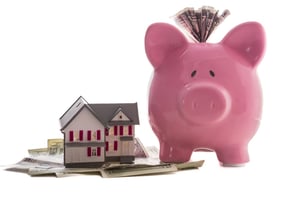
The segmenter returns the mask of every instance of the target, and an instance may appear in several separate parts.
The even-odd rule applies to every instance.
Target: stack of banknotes
[[[65,168],[63,162],[63,139],[48,139],[48,147],[36,149],[28,149],[29,155],[15,164],[7,166],[5,170],[26,173],[31,176],[54,175],[57,177],[61,177],[78,174],[96,174],[105,178],[122,177],[160,174],[176,172],[187,169],[196,169],[202,166],[205,160],[196,161],[192,161],[184,163],[161,163],[159,159],[157,146],[150,146],[145,148],[139,139],[135,138],[135,162],[132,164],[106,163],[102,166],[98,168]]]
[[[221,13],[223,14],[219,14],[219,11],[214,8],[210,6],[204,6],[198,9],[190,8],[189,7],[182,10],[175,15],[174,18],[176,22],[183,30],[187,32],[190,37],[197,42],[206,42],[206,41],[211,34],[219,24],[223,22],[226,17],[231,14],[230,13],[228,9]]]

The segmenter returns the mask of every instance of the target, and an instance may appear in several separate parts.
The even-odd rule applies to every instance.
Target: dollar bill
[[[111,167],[105,168],[101,168],[100,170],[102,177],[107,178],[126,177],[131,176],[148,175],[168,173],[175,172],[181,170],[194,169],[198,168],[202,166],[204,162],[204,160],[199,160],[201,161],[197,161],[182,163],[177,164],[171,163],[162,163],[154,165],[140,165]]]
[[[63,139],[59,138],[54,138],[56,139],[48,139],[47,143],[47,147],[45,148],[28,149],[28,151],[29,155],[33,156],[46,155],[50,155],[63,154],[64,150],[64,146]]]
[[[170,173],[182,170],[191,169],[196,169],[202,166],[205,160],[196,161],[192,161],[183,163],[161,163],[158,157],[158,150],[155,146],[151,146],[144,149],[149,153],[149,157],[136,159],[136,163],[132,164],[108,163],[104,164],[101,168],[65,168],[62,166],[59,167],[55,166],[46,168],[44,167],[36,167],[28,169],[28,174],[32,176],[49,175],[56,175],[57,177],[61,177],[66,176],[70,174],[88,174],[92,173],[101,175],[104,178],[108,178],[125,177],[134,176],[149,175]]]
[[[156,165],[141,165],[123,166],[108,168],[99,169],[103,178],[111,178],[122,177],[135,176],[142,175],[159,174],[166,173],[175,172],[178,170],[174,164],[160,164]]]
[[[64,143],[63,139],[48,139],[48,153],[51,155],[60,154],[64,153]]]
[[[58,176],[56,177],[61,177],[70,174],[85,174],[92,173],[101,175],[104,178],[128,177],[130,176],[151,175],[169,173],[189,169],[194,169],[198,168],[202,166],[204,162],[203,160],[199,161],[189,162],[179,164],[163,163],[155,165],[149,165],[145,164],[145,165],[140,164],[134,165],[128,165],[112,166],[96,168],[75,168],[53,167],[49,168],[41,167],[36,167],[28,169],[28,174],[32,176],[50,175],[52,174]]]
[[[15,164],[7,166],[6,169],[7,171],[11,171],[22,172],[28,173],[29,169],[43,169],[45,170],[53,168],[63,168],[64,166],[62,162],[51,161],[50,159],[48,160],[43,160],[27,157],[25,157],[20,161]]]
[[[28,151],[29,155],[34,156],[43,155],[47,155],[48,153],[48,148],[37,148],[35,149],[28,149]]]
[[[103,171],[104,169],[109,170],[115,169],[115,170],[120,168],[124,170],[128,168],[132,169],[135,168],[150,166],[157,166],[156,171],[157,174],[160,162],[158,158],[158,149],[155,147],[147,147],[146,149],[138,138],[135,143],[138,154],[138,157],[135,158],[135,164],[121,164],[117,162],[106,163],[100,168],[66,168],[63,166],[48,166],[47,168],[38,166],[33,166],[27,169],[27,173],[32,176],[49,175],[56,175],[57,177],[61,177],[70,174],[78,173],[76,174],[90,173],[94,172],[100,174],[101,172],[104,174],[109,171]],[[46,156],[40,155],[37,160],[35,156],[34,159],[37,163],[39,161],[43,162],[44,161],[52,163],[63,163],[63,159],[61,156],[60,161],[58,156],[49,156],[51,155]],[[162,169],[162,173],[166,171],[166,169]],[[17,163],[22,165],[22,162]],[[151,153],[148,153],[148,149],[149,151]],[[140,171],[139,173],[141,173],[141,169]],[[150,171],[147,172],[150,173]]]
[[[63,154],[48,155],[41,155],[33,157],[28,157],[23,159],[17,163],[8,167],[6,170],[12,171],[23,172],[27,173],[31,176],[51,175],[55,175],[57,177],[61,177],[76,174],[96,174],[100,175],[104,178],[108,178],[125,177],[132,176],[149,175],[171,173],[182,170],[189,169],[194,169],[198,168],[202,166],[205,160],[197,161],[192,161],[184,163],[162,163],[159,159],[159,151],[157,147],[153,146],[147,147],[145,148],[139,140],[137,140],[137,148],[141,151],[146,153],[138,153],[144,155],[136,158],[134,163],[132,164],[110,163],[106,163],[102,166],[98,168],[65,168],[63,161]]]
[[[182,170],[195,169],[201,167],[202,167],[203,163],[204,165],[204,160],[199,160],[201,161],[192,161],[188,162],[180,163],[175,164],[178,170]]]
[[[57,177],[61,177],[68,174],[84,174],[95,173],[95,172],[100,175],[100,169],[102,168],[73,168],[57,167],[54,167],[46,169],[44,168],[31,168],[28,170],[28,174],[32,176],[51,175],[56,175]]]

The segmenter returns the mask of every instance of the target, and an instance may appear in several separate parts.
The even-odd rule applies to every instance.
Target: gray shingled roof
[[[91,108],[92,108],[99,119],[104,122],[108,125],[112,125],[116,124],[123,125],[135,124],[139,124],[139,119],[138,112],[137,103],[120,103],[118,104],[89,104]],[[122,111],[130,120],[131,121],[117,121],[111,122],[110,120],[116,115],[118,111]]]
[[[112,104],[108,103],[102,104],[89,104],[81,95],[71,106],[60,118],[61,130],[65,129],[65,128],[77,115],[84,107],[88,108],[95,117],[106,127],[117,124],[120,125],[139,124],[138,108],[137,103],[116,103]],[[115,122],[109,121],[118,113],[116,112],[121,111],[131,120],[129,121],[113,121]]]

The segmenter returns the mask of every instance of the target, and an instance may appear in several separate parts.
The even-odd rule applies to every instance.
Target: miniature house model
[[[60,117],[61,131],[64,135],[64,163],[66,167],[95,167],[103,165],[106,162],[111,162],[132,163],[134,160],[134,147],[135,125],[139,124],[139,120],[137,103],[116,104],[89,104],[81,95],[64,114]]]

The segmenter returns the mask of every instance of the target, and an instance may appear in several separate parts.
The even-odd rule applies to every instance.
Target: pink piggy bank
[[[218,159],[222,165],[239,165],[249,161],[248,148],[248,143],[255,134],[260,123],[262,108],[262,92],[256,69],[263,56],[265,47],[265,36],[263,27],[258,22],[247,22],[237,26],[226,35],[221,42],[215,44],[207,43],[190,43],[179,30],[170,24],[162,23],[152,24],[147,30],[145,38],[145,48],[147,56],[154,68],[154,73],[149,93],[149,110],[150,124],[160,143],[160,160],[164,162],[185,162],[189,160],[193,151],[200,149],[209,149],[215,151]]]

